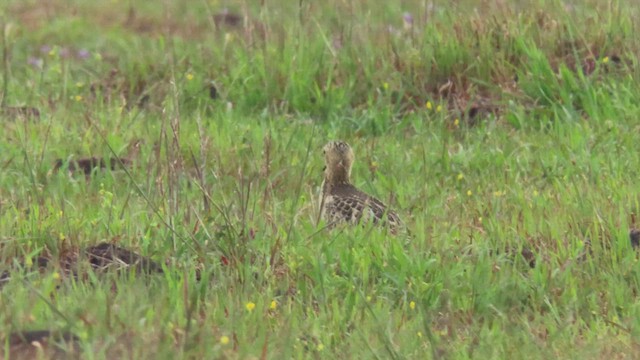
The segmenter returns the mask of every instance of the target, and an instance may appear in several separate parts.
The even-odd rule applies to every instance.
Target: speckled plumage
[[[401,220],[398,215],[387,207],[383,202],[361,191],[351,184],[350,178],[351,170],[354,160],[354,152],[346,142],[338,141],[332,141],[325,145],[323,149],[325,160],[325,167],[321,203],[323,217],[330,226],[345,222],[352,224],[371,221],[389,227],[394,233],[401,224]]]

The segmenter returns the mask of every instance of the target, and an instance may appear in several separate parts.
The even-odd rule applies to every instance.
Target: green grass
[[[584,1],[568,7],[557,1],[533,1],[520,4],[404,1],[402,6],[368,1],[289,2],[165,1],[7,1],[0,6],[4,27],[3,105],[38,107],[40,119],[3,115],[0,140],[0,269],[20,269],[19,263],[43,254],[55,259],[68,251],[109,240],[165,263],[165,275],[89,274],[90,282],[61,277],[56,267],[43,273],[21,270],[0,291],[0,339],[17,330],[65,329],[77,334],[84,358],[261,358],[637,358],[640,354],[640,266],[627,236],[640,206],[637,171],[640,167],[640,76],[637,59],[640,7],[627,2]],[[321,147],[333,138],[348,141],[356,150],[355,185],[391,204],[404,219],[413,236],[394,236],[370,227],[325,231],[317,221],[322,167]],[[143,142],[134,166],[127,171],[95,172],[90,179],[50,171],[56,158],[125,155],[135,139]],[[247,29],[214,25],[212,18],[226,7],[246,17]],[[524,247],[535,251],[537,267],[530,268],[517,252]],[[413,28],[403,29],[403,12],[413,14]],[[214,82],[220,97],[209,98],[210,83]],[[201,269],[202,281],[195,281],[196,269]],[[593,72],[581,71],[590,62]]]

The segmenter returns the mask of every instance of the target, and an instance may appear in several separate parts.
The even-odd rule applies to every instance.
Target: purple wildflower
[[[414,20],[412,14],[408,12],[404,12],[403,15],[403,19],[404,23],[409,25],[413,25]]]
[[[81,49],[77,51],[77,57],[80,59],[85,60],[89,58],[90,56],[90,52],[86,49]]]
[[[59,56],[62,58],[68,58],[70,56],[70,52],[68,48],[64,47],[59,50]]]
[[[27,63],[33,67],[41,69],[43,66],[43,59],[35,57],[29,57]]]
[[[414,20],[414,19],[411,13],[407,12],[405,12],[402,17],[403,21],[403,27],[405,31],[411,30],[413,26]]]

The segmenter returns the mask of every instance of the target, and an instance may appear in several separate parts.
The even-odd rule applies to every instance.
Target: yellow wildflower
[[[271,310],[275,310],[277,307],[277,302],[274,300],[272,300],[270,304],[270,308]]]
[[[429,110],[432,110],[432,103],[429,101],[427,101],[425,106],[427,106],[425,107]]]
[[[409,304],[410,309],[413,310],[414,310],[416,305],[414,301],[411,301]]]
[[[252,312],[255,308],[256,304],[252,302],[247,302],[245,306],[248,312]]]
[[[220,344],[225,345],[229,344],[230,340],[228,336],[221,336],[219,342],[220,340]]]

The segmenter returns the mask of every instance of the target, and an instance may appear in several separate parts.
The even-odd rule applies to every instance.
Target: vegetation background
[[[640,354],[640,267],[628,235],[638,209],[638,170],[640,166],[639,4],[634,1],[489,1],[338,1],[172,1],[4,0],[0,6],[3,29],[2,129],[0,140],[0,267],[11,275],[0,291],[0,340],[18,331],[44,329],[75,334],[75,347],[52,342],[88,359],[417,358],[638,358]],[[413,236],[394,236],[370,227],[325,231],[318,222],[318,192],[322,177],[321,145],[336,138],[350,142],[356,153],[354,183],[388,203],[402,215]],[[105,240],[163,263],[164,274],[149,275],[133,271],[99,273],[90,269],[76,278],[65,272],[64,259]],[[63,171],[79,157],[116,157],[133,161],[126,169],[92,169],[88,175],[53,170],[57,158]],[[62,356],[39,342],[28,348],[44,356]],[[19,358],[22,353],[5,339],[2,356]],[[37,257],[51,258],[53,264],[37,271]]]

